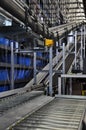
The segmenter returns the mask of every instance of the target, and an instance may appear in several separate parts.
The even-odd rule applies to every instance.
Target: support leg
[[[14,55],[13,46],[13,42],[11,42],[11,89],[14,89]]]
[[[68,79],[70,80],[70,95],[72,95],[72,78]]]
[[[77,31],[75,31],[75,69],[77,69]]]
[[[65,43],[63,43],[63,74],[65,74]],[[64,95],[65,93],[65,78],[62,78],[62,83],[63,89],[62,90]]]
[[[49,95],[51,95],[52,97],[53,93],[52,80],[53,68],[53,64],[52,66],[53,63],[52,62],[53,54],[52,47],[53,49],[52,45],[49,49]]]
[[[34,52],[34,57],[33,61],[34,65],[34,84],[36,85],[37,84],[36,75],[36,52]]]
[[[61,77],[58,77],[58,95],[61,95]]]

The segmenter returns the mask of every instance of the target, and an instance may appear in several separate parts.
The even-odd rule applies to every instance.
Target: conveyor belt
[[[65,62],[66,66],[65,71],[65,73],[67,73],[74,59],[74,54],[70,54],[66,59]],[[57,84],[57,76],[59,75],[55,74],[53,77],[53,82],[54,80],[53,85],[54,86],[58,85]],[[60,71],[62,68],[62,64],[59,68]]]
[[[75,99],[67,99],[59,98],[55,98],[55,99],[32,114],[30,115],[28,115],[20,121],[16,123],[12,126],[7,129],[10,130],[81,130],[82,126],[82,121],[84,117],[85,107],[86,102],[85,100]]]
[[[0,99],[0,115],[1,117],[4,113],[13,108],[23,104],[31,100],[36,97],[40,96],[43,92],[39,92],[41,91],[37,92],[33,92],[29,93],[29,92],[18,94],[11,96],[8,97],[3,99]]]
[[[28,102],[26,102],[21,105],[19,105],[11,109],[10,109],[3,114],[2,115],[1,117],[0,115],[0,130],[5,130],[15,122],[16,122],[20,119],[24,117],[29,113],[30,114],[37,110],[54,99],[54,97],[46,96],[42,94],[41,95],[31,99],[32,100],[28,100]],[[35,91],[30,93],[34,93],[36,96],[38,92],[39,94],[40,92],[41,91],[37,92],[39,91]]]
[[[66,68],[65,69],[65,73],[67,73],[74,59],[74,54],[69,54],[65,61]],[[77,54],[80,48],[80,44],[78,44],[77,49]],[[74,52],[74,48],[75,49],[74,47],[71,52]],[[62,64],[61,67],[58,69],[62,69]]]
[[[37,81],[37,84],[43,83],[48,84],[49,76],[48,78],[49,74],[48,72],[41,72],[39,73],[38,73],[36,77]],[[60,65],[59,67],[59,64],[56,64],[56,57],[53,58],[53,68],[54,70],[58,70],[60,66],[63,64],[62,63],[62,52],[60,52],[59,57],[59,61]],[[34,81],[34,77],[30,82],[25,85],[25,88],[28,88],[30,85],[31,87]],[[45,70],[49,70],[49,64],[48,64],[42,69]],[[74,45],[70,45],[70,52],[73,48],[74,50]],[[67,58],[69,54],[66,54],[65,58]],[[53,76],[55,73],[56,72],[53,72]],[[66,49],[67,51],[67,46]]]
[[[71,66],[74,59],[74,54],[69,54],[65,60],[65,72],[67,75],[69,68],[70,70],[70,66]],[[53,81],[53,86],[56,86],[57,84],[57,75],[56,73],[53,77],[54,83]],[[78,52],[80,48],[80,44],[78,44],[77,48],[77,52]],[[59,68],[58,69],[58,70],[62,70],[62,63]],[[73,48],[71,52],[74,52],[74,48]],[[55,70],[57,67],[56,65]]]

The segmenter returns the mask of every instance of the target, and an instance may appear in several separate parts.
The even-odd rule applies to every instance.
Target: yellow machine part
[[[54,45],[54,40],[50,39],[45,39],[45,46],[49,46],[47,47],[52,46]]]

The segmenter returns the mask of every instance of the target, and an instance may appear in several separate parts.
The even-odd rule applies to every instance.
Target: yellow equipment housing
[[[50,39],[45,39],[45,46],[48,46],[49,47],[54,45],[54,40]]]

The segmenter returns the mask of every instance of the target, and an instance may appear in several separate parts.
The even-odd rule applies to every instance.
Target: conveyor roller
[[[42,93],[43,92],[38,91],[40,92],[34,92],[34,91],[30,93],[29,92],[18,94],[11,96],[10,96],[6,98],[0,99],[0,116],[1,116],[6,112],[8,111],[6,110],[9,110],[13,108],[23,104],[31,100],[36,97],[40,96]]]
[[[16,123],[13,127],[11,126],[12,129],[10,130],[80,130],[82,127],[82,121],[84,117],[85,104],[86,103],[85,100],[73,99],[65,99],[55,98],[55,99],[46,105],[44,106],[40,109],[29,116],[28,116],[20,121],[21,122]]]

